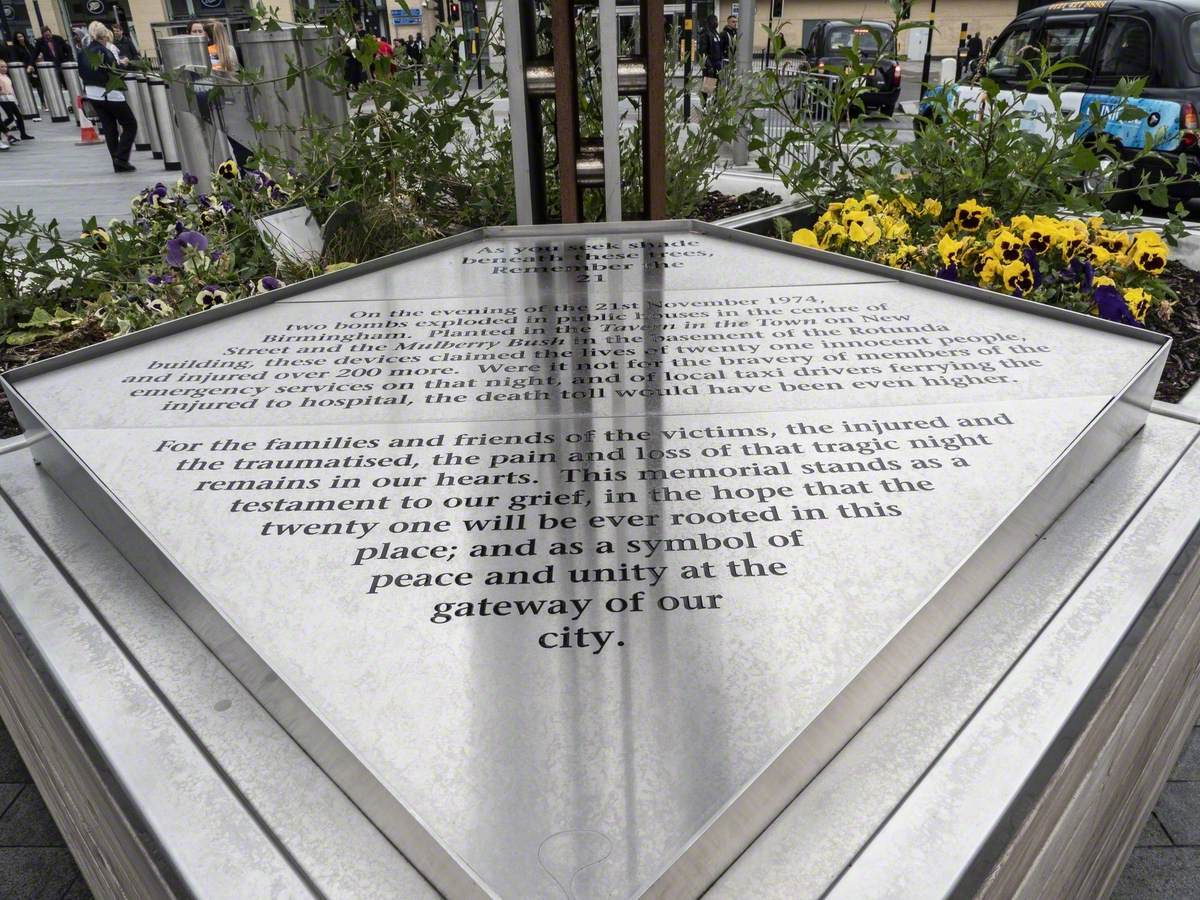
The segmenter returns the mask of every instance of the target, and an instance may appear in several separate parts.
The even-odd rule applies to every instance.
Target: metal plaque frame
[[[495,896],[464,860],[446,847],[377,777],[257,654],[255,650],[184,575],[158,540],[140,528],[133,516],[22,394],[21,386],[28,379],[268,305],[484,239],[550,237],[563,239],[623,235],[706,235],[747,246],[872,274],[888,281],[921,286],[968,300],[1146,342],[1153,355],[1072,441],[1005,520],[998,524],[812,721],[808,723],[694,835],[689,844],[636,892],[638,896],[698,896],[773,820],[975,606],[1145,422],[1171,342],[1165,335],[910,272],[695,221],[482,228],[383,257],[368,263],[179,319],[10,371],[0,377],[36,460],[245,686],[440,892],[456,897]]]

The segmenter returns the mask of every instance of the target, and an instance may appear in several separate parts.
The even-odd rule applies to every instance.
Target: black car
[[[892,27],[885,22],[869,21],[828,20],[817,24],[800,55],[804,66],[812,72],[845,66],[848,61],[846,49],[855,47],[861,61],[875,60],[875,70],[871,79],[870,90],[862,97],[867,110],[876,109],[889,116],[893,114],[900,91],[902,74],[900,65],[894,58],[894,36]]]
[[[1124,121],[1113,115],[1107,122],[1104,132],[1119,146],[1133,153],[1149,144],[1173,163],[1183,154],[1193,177],[1169,189],[1172,201],[1180,200],[1190,207],[1200,207],[1200,119],[1200,0],[1072,0],[1036,8],[1020,15],[994,40],[980,70],[1004,90],[1023,90],[1028,71],[1022,61],[1035,61],[1044,47],[1051,62],[1068,62],[1073,65],[1056,76],[1062,86],[1063,110],[1074,113],[1098,103],[1101,109],[1114,107],[1123,101],[1112,93],[1121,79],[1147,79],[1141,95],[1122,102],[1145,109],[1145,117]],[[966,82],[955,87],[957,98],[971,106],[980,90]],[[1090,135],[1081,132],[1077,137],[1085,141]],[[1028,102],[1037,102],[1033,92]]]

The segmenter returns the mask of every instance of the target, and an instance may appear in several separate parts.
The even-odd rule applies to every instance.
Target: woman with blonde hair
[[[205,37],[208,41],[208,49],[212,71],[233,75],[239,67],[238,57],[229,35],[228,29],[222,21],[213,19],[205,21],[196,21],[191,24],[188,34]]]
[[[92,41],[80,52],[78,59],[80,77],[85,89],[85,96],[95,110],[100,120],[114,169],[118,173],[135,171],[135,167],[130,164],[129,157],[137,130],[137,121],[126,101],[124,92],[125,84],[117,70],[120,63],[119,53],[114,45],[112,32],[102,22],[92,22],[87,29]]]

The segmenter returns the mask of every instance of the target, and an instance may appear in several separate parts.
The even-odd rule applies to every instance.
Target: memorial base
[[[709,891],[711,897],[889,896],[979,892],[985,897],[1102,895],[1120,869],[1200,708],[1196,629],[1174,626],[1197,615],[1195,534],[1200,518],[1193,501],[1200,487],[1200,426],[1167,412],[1151,415],[1146,427],[878,714]],[[38,472],[21,438],[0,445],[0,536],[7,554],[0,581],[5,625],[0,634],[3,716],[95,894],[109,898],[140,884],[156,896],[227,896],[234,885],[254,885],[254,895],[426,898],[436,894],[49,480]],[[884,846],[897,854],[914,850],[889,823],[904,823],[903,835],[939,806],[956,816],[947,830],[921,832],[921,853],[891,869],[879,869]],[[1029,692],[1027,682],[1079,665],[1093,672],[1061,680],[1053,695]],[[978,756],[974,745],[992,727],[1009,736]],[[1007,761],[1017,739],[1022,766]],[[1086,657],[1065,654],[1068,637]],[[953,778],[943,778],[946,762],[958,767]]]

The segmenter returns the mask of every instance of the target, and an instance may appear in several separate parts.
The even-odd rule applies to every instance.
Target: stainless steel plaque
[[[10,374],[6,387],[46,468],[213,649],[440,890],[451,895],[592,898],[697,894],[755,837],[962,618],[1140,426],[1167,352],[1161,336],[1006,298],[698,224],[484,230],[278,292],[276,301],[239,303]]]

